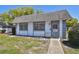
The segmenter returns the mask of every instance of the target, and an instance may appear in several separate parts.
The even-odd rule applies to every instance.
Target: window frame
[[[33,30],[36,31],[45,31],[45,21],[41,21],[37,22],[33,22]]]
[[[57,24],[53,24],[53,29],[58,29],[58,25]]]
[[[22,23],[19,23],[19,30],[22,31],[28,31],[28,23],[26,22]]]

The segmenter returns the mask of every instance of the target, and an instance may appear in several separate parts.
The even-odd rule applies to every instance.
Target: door
[[[16,33],[16,28],[14,27],[12,27],[12,35],[15,35]]]
[[[51,24],[51,34],[53,38],[59,38],[59,21],[52,21]]]

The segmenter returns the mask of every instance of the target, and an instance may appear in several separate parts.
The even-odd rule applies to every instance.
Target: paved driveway
[[[50,42],[48,50],[48,54],[64,54],[64,52],[61,45],[60,40],[56,39],[50,39]]]

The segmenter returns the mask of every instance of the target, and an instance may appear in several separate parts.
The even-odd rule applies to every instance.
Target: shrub
[[[72,27],[68,33],[70,34],[68,35],[70,44],[75,45],[79,45],[79,24],[77,24],[73,26]]]
[[[0,33],[5,33],[6,30],[0,30]]]
[[[2,33],[5,33],[6,30],[2,30]]]

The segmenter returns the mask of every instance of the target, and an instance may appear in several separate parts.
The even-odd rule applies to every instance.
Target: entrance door
[[[52,21],[51,24],[51,34],[53,38],[58,38],[59,36],[59,21]]]

